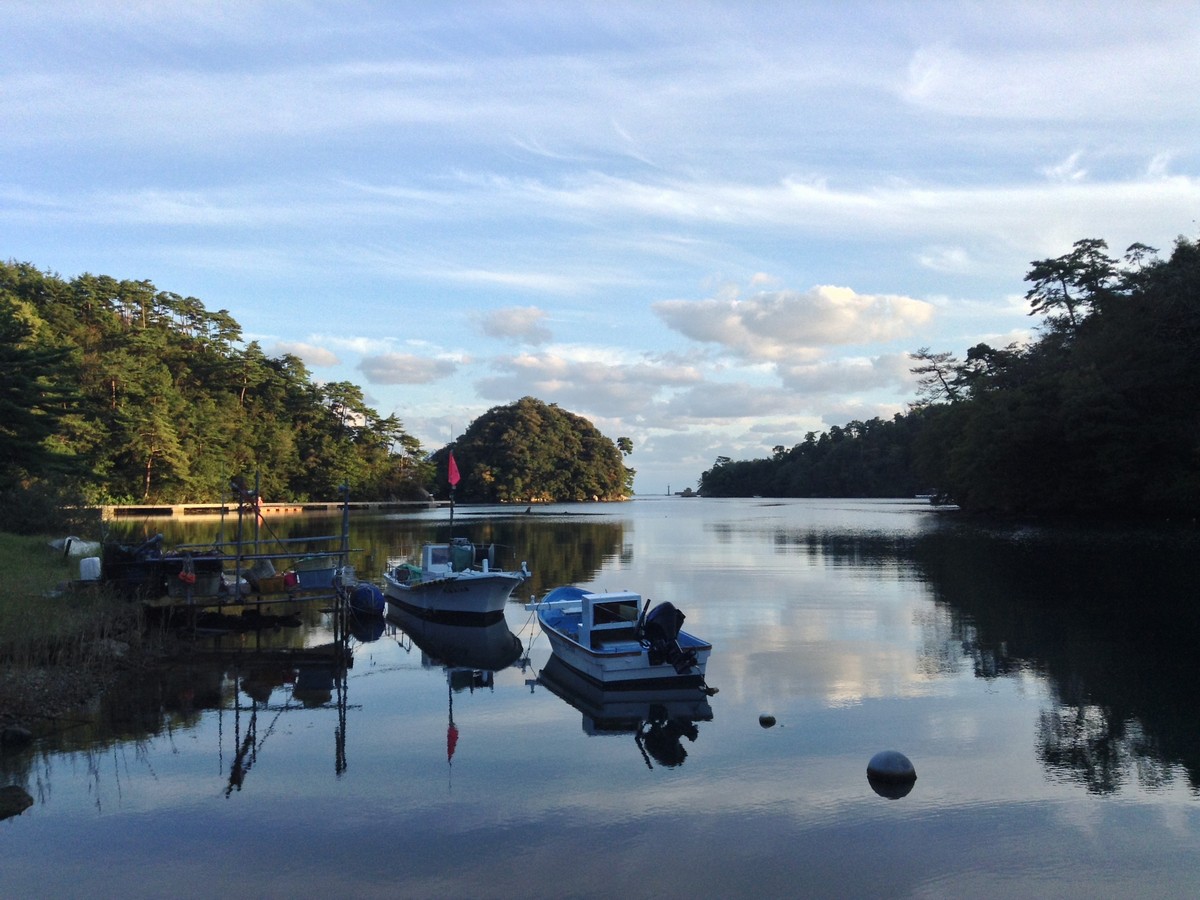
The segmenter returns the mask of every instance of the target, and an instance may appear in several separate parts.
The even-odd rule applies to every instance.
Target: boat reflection
[[[587,735],[632,735],[648,768],[654,769],[654,762],[669,769],[682,765],[688,754],[683,744],[684,737],[693,744],[700,734],[696,722],[713,720],[713,712],[707,695],[694,685],[681,687],[668,685],[638,689],[606,689],[584,678],[552,654],[547,664],[540,672],[537,681],[583,714],[582,727]]]
[[[409,637],[422,653],[422,665],[428,668],[442,667],[446,669],[453,685],[457,677],[464,687],[469,687],[472,679],[461,673],[492,673],[512,666],[522,654],[523,648],[521,641],[510,629],[503,619],[486,625],[470,624],[454,624],[426,619],[390,605],[387,620]]]
[[[489,624],[462,624],[431,620],[411,613],[396,605],[389,604],[388,621],[407,636],[422,653],[422,665],[426,668],[444,668],[447,681],[448,720],[446,744],[448,766],[452,764],[459,738],[459,730],[454,720],[454,694],[464,691],[474,692],[481,689],[493,690],[495,672],[512,666],[522,656],[523,646],[520,640],[509,628],[504,618]]]

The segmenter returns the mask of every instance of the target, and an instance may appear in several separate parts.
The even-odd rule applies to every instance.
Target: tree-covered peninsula
[[[208,502],[228,495],[230,478],[258,473],[262,496],[283,500],[335,498],[344,482],[356,496],[378,499],[416,494],[433,475],[419,444],[394,416],[382,417],[365,403],[360,387],[344,382],[318,384],[295,355],[268,357],[256,342],[243,343],[240,325],[227,310],[209,311],[198,299],[156,289],[152,283],[85,274],[67,281],[28,264],[0,263],[0,405],[0,492],[70,484],[78,497],[87,503],[158,502]]]
[[[922,393],[907,411],[888,421],[855,422],[818,436],[814,432],[789,450],[778,446],[770,459],[737,461],[722,457],[700,477],[701,493],[711,496],[902,496],[933,489],[971,511],[1009,515],[1125,516],[1194,519],[1200,506],[1200,303],[1200,243],[1180,237],[1167,260],[1145,245],[1133,244],[1120,259],[1110,256],[1104,240],[1082,239],[1064,256],[1034,261],[1027,276],[1030,314],[1042,316],[1038,339],[997,349],[982,343],[968,349],[964,358],[923,348],[912,354]]]

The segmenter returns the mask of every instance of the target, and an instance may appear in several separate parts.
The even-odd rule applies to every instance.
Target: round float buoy
[[[382,614],[386,609],[386,599],[382,591],[376,586],[367,582],[360,582],[355,588],[351,595],[351,607],[360,612],[368,614]]]
[[[904,754],[891,750],[878,752],[870,761],[867,768],[868,781],[876,793],[889,799],[898,799],[905,796],[910,792],[917,777],[912,763]]]
[[[767,714],[763,714],[759,716],[759,725],[765,729],[773,727],[776,723],[776,719],[774,716]]]

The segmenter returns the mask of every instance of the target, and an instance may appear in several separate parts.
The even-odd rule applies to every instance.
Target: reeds
[[[105,591],[98,582],[80,589],[77,581],[79,560],[50,549],[48,538],[0,534],[0,663],[12,668],[59,666],[89,668],[104,667],[113,655],[114,640],[127,644],[139,640],[141,605]]]

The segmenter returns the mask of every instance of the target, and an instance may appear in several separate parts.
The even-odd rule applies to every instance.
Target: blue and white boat
[[[547,636],[554,654],[565,664],[592,682],[610,688],[636,689],[655,684],[692,685],[707,689],[704,680],[706,664],[712,649],[711,644],[681,629],[685,616],[669,602],[661,603],[648,612],[650,602],[633,592],[593,593],[570,585],[552,590],[539,601],[527,604],[526,608],[536,612],[540,627]]]

